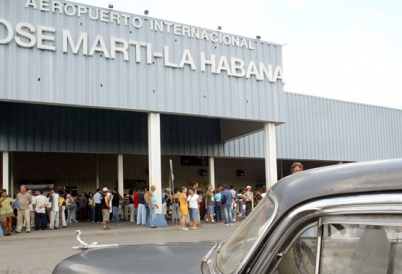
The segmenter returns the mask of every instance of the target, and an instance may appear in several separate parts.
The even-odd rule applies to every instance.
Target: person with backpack
[[[232,196],[232,192],[228,189],[227,189],[225,185],[223,185],[220,187],[224,190],[221,191],[221,203],[223,208],[225,220],[225,225],[233,225],[232,214],[231,210],[232,206],[232,201],[233,197]]]

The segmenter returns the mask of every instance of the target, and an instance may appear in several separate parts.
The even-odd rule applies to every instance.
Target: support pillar
[[[14,154],[10,152],[9,157],[9,180],[10,184],[9,195],[10,197],[14,197],[14,194],[16,194],[14,188]],[[19,191],[18,189],[18,191],[17,194]]]
[[[162,203],[161,205],[162,197],[161,158],[161,148],[160,125],[160,113],[148,113],[148,143],[149,165],[149,182],[150,188],[153,184],[156,187],[155,194],[157,201],[158,208],[156,210],[156,222],[157,226],[167,226],[166,220],[162,213]]]
[[[212,185],[212,188],[215,189],[215,174],[214,161],[214,157],[209,157],[209,168],[208,172],[209,180],[209,184]]]
[[[118,169],[118,192],[123,196],[122,194],[124,193],[124,178],[123,173],[124,175],[123,162],[123,155],[119,153],[117,161]]]
[[[275,124],[271,123],[266,123],[264,126],[264,147],[265,163],[266,185],[267,191],[271,186],[277,182],[277,167],[276,160],[277,156],[276,151],[276,143],[275,128]]]
[[[9,152],[3,152],[2,155],[2,172],[3,170],[2,179],[2,183],[3,187],[2,188],[7,190],[7,193],[9,193],[10,186],[9,169]]]

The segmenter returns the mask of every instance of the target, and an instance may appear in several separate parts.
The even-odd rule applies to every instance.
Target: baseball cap
[[[103,190],[103,192],[105,192],[109,190],[107,187],[104,187]]]
[[[247,186],[246,189],[251,189],[252,187],[251,186]]]

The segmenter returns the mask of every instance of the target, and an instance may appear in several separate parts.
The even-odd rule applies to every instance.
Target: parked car
[[[218,243],[211,247],[208,243],[198,245],[130,246],[123,246],[116,248],[91,250],[69,257],[56,266],[53,273],[244,273],[304,274],[323,273],[402,273],[402,159],[346,164],[308,170],[288,176],[275,184],[246,220],[227,241]],[[193,267],[196,259],[200,261],[201,267]]]

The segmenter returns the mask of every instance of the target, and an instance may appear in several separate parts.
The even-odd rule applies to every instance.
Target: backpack
[[[224,194],[221,198],[221,202],[224,203],[226,203],[226,197]]]

